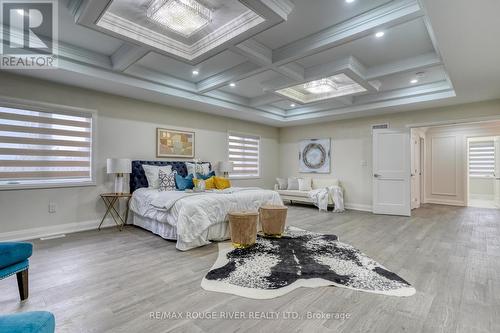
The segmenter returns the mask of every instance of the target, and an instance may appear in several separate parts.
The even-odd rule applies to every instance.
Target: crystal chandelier
[[[152,0],[146,11],[147,17],[155,22],[180,34],[187,38],[210,23],[212,19],[212,11],[195,0]]]
[[[337,84],[333,81],[331,79],[325,78],[309,82],[304,84],[304,89],[313,94],[320,94],[332,92],[332,91],[337,90]]]

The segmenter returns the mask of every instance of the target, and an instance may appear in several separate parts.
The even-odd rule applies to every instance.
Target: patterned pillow
[[[159,191],[175,191],[176,189],[175,178],[176,172],[166,173],[161,170],[159,170]]]
[[[148,187],[158,189],[159,187],[159,170],[163,171],[164,173],[168,174],[172,172],[172,166],[170,165],[163,166],[149,165],[143,164],[142,166],[145,172],[146,177],[148,182]]]
[[[187,173],[189,174],[193,174],[200,173],[204,175],[207,175],[210,171],[210,167],[209,163],[196,163],[196,171],[195,168],[195,163],[187,162],[186,161]]]

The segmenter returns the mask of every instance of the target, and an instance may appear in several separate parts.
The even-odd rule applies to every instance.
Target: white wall
[[[490,123],[462,125],[429,128],[426,133],[426,160],[425,201],[429,203],[447,204],[463,206],[467,204],[467,183],[468,179],[467,170],[467,138],[472,137],[494,136],[500,134],[500,122]],[[474,191],[487,190],[493,194],[493,184],[486,184],[492,180],[474,180],[471,185]]]
[[[391,128],[404,128],[408,125],[467,119],[474,117],[491,116],[500,116],[500,100],[462,105],[457,106],[399,113],[380,116],[320,123],[311,125],[283,128],[280,132],[280,176],[294,176],[299,175],[298,166],[298,142],[305,138],[332,138],[332,167],[330,175],[323,175],[338,177],[345,189],[345,199],[348,207],[364,209],[371,209],[372,201],[372,137],[371,124],[389,123]],[[362,161],[366,161],[366,165],[363,165]]]
[[[494,178],[487,178],[469,177],[469,194],[474,197],[480,199],[489,199],[493,200],[495,193],[495,182]]]
[[[196,132],[196,157],[205,161],[215,162],[226,159],[226,139],[228,130],[261,135],[262,163],[262,175],[261,179],[234,181],[235,185],[246,186],[251,185],[271,188],[278,173],[278,161],[275,157],[278,153],[279,132],[276,128],[192,111],[172,108],[164,106],[91,91],[8,74],[2,72],[0,76],[0,95],[4,96],[94,109],[98,110],[97,129],[97,186],[72,188],[0,191],[0,239],[21,237],[26,229],[40,228],[32,232],[47,234],[67,230],[77,230],[97,226],[96,222],[104,214],[104,206],[99,197],[99,193],[112,191],[114,179],[105,173],[106,157],[125,157],[133,159],[155,160],[156,127],[192,130]],[[48,214],[48,202],[54,202],[57,206],[57,213]]]

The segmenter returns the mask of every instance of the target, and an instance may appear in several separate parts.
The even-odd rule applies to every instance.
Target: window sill
[[[70,182],[48,183],[23,183],[21,182],[17,184],[0,184],[0,191],[26,190],[35,189],[42,189],[61,188],[84,187],[96,186],[96,181],[85,181],[83,182]]]

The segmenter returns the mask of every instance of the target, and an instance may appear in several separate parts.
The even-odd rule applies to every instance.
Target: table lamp
[[[233,171],[233,162],[229,161],[221,161],[220,163],[219,161],[218,168],[221,173],[223,173],[224,178],[228,178],[229,174],[229,173]]]
[[[116,174],[115,181],[115,193],[124,193],[124,174],[131,174],[131,159],[113,158],[107,158],[107,174]]]

